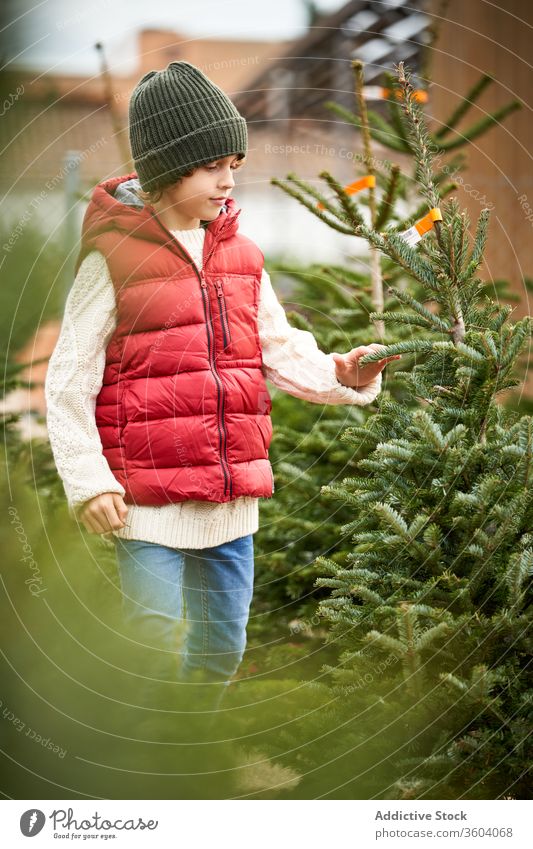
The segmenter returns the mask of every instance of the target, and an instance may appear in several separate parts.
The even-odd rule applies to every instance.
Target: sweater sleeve
[[[336,405],[342,404],[362,406],[371,403],[381,391],[382,379],[381,371],[371,382],[357,389],[345,386],[337,380],[335,363],[331,355],[320,351],[313,333],[290,326],[284,309],[278,300],[267,272],[263,270],[258,318],[259,329],[263,358],[263,373],[275,386],[294,396],[314,403]]]
[[[67,298],[59,337],[49,361],[45,381],[46,419],[49,438],[55,463],[65,489],[70,515],[74,518],[84,502],[97,495],[106,492],[125,494],[125,489],[113,475],[103,453],[101,439],[95,422],[95,401],[102,385],[107,344],[115,328],[116,316],[115,294],[105,258],[99,251],[92,251],[82,262]]]

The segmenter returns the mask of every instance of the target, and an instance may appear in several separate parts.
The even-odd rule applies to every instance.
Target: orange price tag
[[[432,208],[428,213],[411,227],[399,234],[404,240],[408,244],[412,247],[420,241],[422,237],[434,227],[435,221],[442,221],[442,215],[439,208]]]
[[[395,96],[398,99],[403,99],[403,92],[400,90],[393,90],[375,85],[363,86],[363,96],[365,100],[385,100],[390,99]],[[421,103],[424,103],[428,102],[428,93],[426,90],[418,89],[413,91],[412,95],[414,100]]]
[[[376,179],[374,175],[366,175],[343,187],[343,191],[348,195],[353,195],[366,188],[374,188],[376,184]],[[316,205],[318,209],[326,209],[320,201]],[[332,200],[336,198],[336,195],[330,196],[327,198]]]

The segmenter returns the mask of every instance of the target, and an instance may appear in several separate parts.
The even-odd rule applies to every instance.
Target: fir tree
[[[256,538],[258,581],[254,604],[260,615],[250,626],[251,643],[262,643],[273,610],[273,633],[279,638],[280,628],[284,623],[292,639],[320,637],[321,630],[309,623],[316,622],[315,607],[324,590],[313,585],[316,574],[315,557],[325,553],[339,560],[350,551],[344,528],[350,521],[350,505],[328,502],[318,497],[320,485],[353,473],[365,447],[341,440],[342,431],[349,425],[361,425],[376,408],[375,403],[366,408],[329,406],[322,409],[274,391],[276,437],[270,450],[276,478],[276,498],[262,505],[261,529]],[[439,322],[424,305],[406,320],[404,307],[411,306],[412,297],[423,298],[423,285],[411,279],[410,292],[406,291],[407,273],[403,266],[371,245],[371,260],[355,255],[349,263],[331,265],[270,262],[269,269],[274,279],[282,276],[290,279],[294,302],[307,305],[287,312],[292,325],[313,332],[322,350],[340,352],[368,343],[372,336],[385,343],[410,339],[414,330],[424,339],[428,322]],[[353,62],[356,109],[349,121],[362,136],[363,164],[357,167],[355,177],[374,176],[377,185],[350,197],[332,173],[324,171],[319,175],[324,188],[288,173],[285,182],[274,178],[271,182],[298,201],[327,225],[353,239],[357,227],[370,219],[373,229],[379,232],[387,226],[400,233],[427,212],[427,201],[413,196],[413,176],[401,172],[399,166],[380,154],[375,155],[371,113],[363,98],[364,76],[361,63]],[[407,122],[398,97],[392,97],[384,104],[390,115],[387,138],[398,132],[405,141],[402,155],[412,157]],[[447,197],[456,187],[451,178],[465,162],[456,155],[433,178],[441,197]],[[391,396],[404,405],[410,403],[403,383],[395,379],[395,369],[388,366],[383,398]],[[441,125],[454,127],[486,86],[485,82]],[[374,311],[396,312],[398,320],[385,323],[378,317],[369,326],[369,316]],[[484,284],[502,298],[513,300],[505,282]],[[494,124],[498,116],[484,124],[484,131]],[[509,104],[507,115],[517,104]],[[407,204],[413,210],[406,215]],[[425,244],[417,249],[423,254]]]
[[[351,535],[353,549],[344,562],[322,557],[316,563],[324,574],[315,584],[331,589],[330,597],[320,603],[320,613],[330,626],[328,640],[341,649],[338,663],[328,667],[336,694],[344,696],[336,718],[371,703],[374,723],[391,715],[391,700],[403,705],[403,741],[389,763],[394,778],[386,792],[405,798],[494,798],[505,794],[522,798],[526,788],[526,745],[531,704],[531,580],[533,560],[533,424],[530,416],[521,416],[501,405],[501,394],[520,383],[514,372],[519,354],[531,336],[531,317],[509,323],[510,308],[490,298],[478,275],[487,236],[489,213],[482,210],[473,240],[468,237],[469,221],[453,199],[442,206],[443,220],[426,240],[424,254],[406,244],[392,227],[381,233],[361,223],[357,229],[369,243],[405,270],[425,291],[425,299],[407,295],[409,311],[373,314],[381,319],[424,328],[426,335],[388,345],[385,354],[412,354],[413,368],[397,373],[410,397],[409,405],[385,398],[364,426],[349,428],[342,437],[356,447],[365,442],[368,455],[357,464],[362,473],[323,489],[324,495],[351,505],[353,520],[342,529]],[[400,62],[398,77],[411,148],[417,152],[417,178],[427,205],[439,206],[427,129],[410,81]],[[361,698],[346,699],[366,673],[382,668],[378,682]]]
[[[400,234],[409,221],[378,228],[360,220],[354,230],[382,255],[382,267],[396,274],[396,285],[388,285],[384,310],[370,316],[384,322],[388,353],[403,352],[404,370],[395,372],[393,392],[381,393],[376,414],[345,429],[340,442],[352,453],[355,474],[322,489],[326,504],[340,505],[346,518],[333,554],[316,559],[316,590],[328,593],[309,622],[319,622],[333,657],[308,684],[295,679],[302,666],[288,650],[270,652],[279,663],[278,682],[259,674],[249,679],[235,707],[258,702],[263,709],[245,720],[244,731],[280,764],[298,770],[303,779],[290,792],[290,798],[527,798],[528,744],[531,707],[530,679],[531,571],[533,560],[531,473],[532,441],[531,419],[503,406],[503,397],[520,382],[515,375],[519,353],[530,337],[530,318],[509,324],[511,308],[491,296],[489,286],[478,276],[487,235],[488,211],[482,212],[472,240],[469,221],[454,199],[442,204],[426,125],[413,97],[409,79],[400,75],[402,112],[410,145],[417,154],[416,171],[420,194],[419,216],[432,206],[441,206],[443,220],[414,248]],[[312,470],[297,482],[305,498],[305,486],[313,487]],[[318,468],[327,472],[327,459],[339,449],[336,441]],[[334,523],[321,527],[328,542]],[[389,325],[401,330],[395,341]],[[279,722],[279,700],[283,705],[283,722]]]

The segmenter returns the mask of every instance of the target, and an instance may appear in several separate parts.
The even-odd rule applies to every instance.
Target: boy
[[[129,105],[130,139],[136,172],[98,184],[85,214],[81,249],[59,339],[50,361],[46,381],[49,437],[71,510],[91,533],[112,534],[116,548],[125,616],[139,638],[155,642],[163,655],[161,672],[172,679],[201,669],[208,679],[227,684],[243,657],[253,585],[253,534],[258,530],[258,500],[273,495],[274,481],[267,453],[272,435],[271,402],[264,378],[291,394],[315,403],[367,405],[380,393],[382,368],[395,356],[361,367],[357,359],[380,345],[362,346],[342,355],[321,353],[312,334],[290,326],[271,286],[260,249],[238,230],[239,209],[230,194],[247,150],[247,124],[226,95],[190,63],[173,61],[162,71],[149,71],[136,86]],[[176,628],[185,607],[189,624],[182,666],[178,672]]]

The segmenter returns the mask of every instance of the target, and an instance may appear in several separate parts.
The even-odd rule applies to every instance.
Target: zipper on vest
[[[233,491],[231,476],[229,466],[227,459],[227,436],[224,418],[225,396],[225,390],[216,366],[214,354],[214,332],[213,335],[213,344],[211,344],[211,330],[213,326],[213,321],[209,296],[208,291],[208,285],[202,268],[200,272],[200,282],[204,304],[204,309],[209,317],[206,326],[208,329],[208,348],[213,374],[215,375],[217,384],[217,398],[218,402],[217,407],[220,411],[220,415],[218,418],[219,442],[221,458],[221,463],[224,475],[224,495],[228,486],[230,498]]]
[[[227,348],[231,339],[231,335],[224,292],[223,289],[223,284],[221,279],[217,279],[215,283],[218,299],[221,324],[223,333],[224,345],[224,349]]]
[[[155,212],[151,212],[153,218],[168,235],[172,241],[188,259],[200,282],[208,340],[208,350],[212,371],[215,377],[217,388],[217,423],[219,435],[219,445],[221,460],[221,464],[224,476],[224,495],[229,494],[231,499],[233,492],[233,487],[227,455],[227,435],[224,417],[225,401],[225,389],[216,366],[215,355],[215,339],[213,331],[213,344],[211,344],[211,331],[213,327],[213,320],[207,282],[205,278],[204,268],[216,248],[218,240],[215,241],[209,254],[203,261],[203,266],[200,270],[189,253],[157,216]],[[229,220],[224,222],[221,231],[228,225]]]

